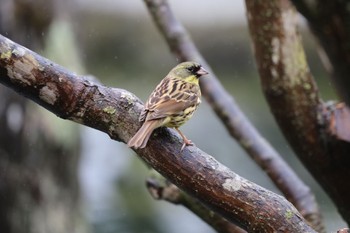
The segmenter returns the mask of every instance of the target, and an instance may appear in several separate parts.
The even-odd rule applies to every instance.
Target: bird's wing
[[[141,113],[139,117],[139,121],[141,122],[145,121],[148,111],[148,109],[144,108]]]
[[[152,120],[162,118],[173,115],[180,114],[187,108],[190,106],[198,104],[199,97],[197,93],[190,91],[185,91],[189,89],[187,87],[180,91],[179,90],[173,91],[174,83],[166,81],[161,82],[154,91],[149,98],[146,104],[144,111],[148,111],[144,114],[144,118],[147,114],[146,120]],[[178,89],[181,85],[177,85]],[[191,85],[186,83],[185,83],[185,85]]]
[[[147,118],[145,119],[150,120],[152,120],[162,118],[173,115],[180,114],[188,107],[192,105],[193,105],[186,101],[178,101],[174,99],[170,99],[170,100],[163,102],[157,104],[153,109],[148,111]]]

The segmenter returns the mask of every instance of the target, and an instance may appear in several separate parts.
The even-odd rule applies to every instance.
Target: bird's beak
[[[208,72],[202,67],[200,67],[200,68],[196,73],[198,77],[208,74],[210,72]]]

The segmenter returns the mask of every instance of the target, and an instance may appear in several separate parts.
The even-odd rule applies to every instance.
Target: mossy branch
[[[164,37],[174,55],[181,61],[192,60],[198,61],[206,67],[210,73],[210,78],[202,79],[200,84],[204,96],[209,103],[228,131],[246,151],[250,156],[267,174],[274,183],[282,192],[288,200],[292,202],[303,215],[307,219],[314,225],[318,225],[321,220],[319,209],[314,196],[310,189],[297,175],[281,157],[278,153],[260,134],[243,113],[233,98],[224,88],[215,74],[200,53],[191,39],[188,33],[180,22],[176,18],[166,0],[144,0],[154,21],[160,31]]]
[[[333,82],[339,95],[346,104],[350,107],[350,81],[349,77],[350,69],[350,25],[349,27],[350,18],[349,1],[328,1],[316,0],[311,2],[306,0],[292,0],[298,10],[306,19],[312,31],[320,43],[321,46],[326,55],[325,60]]]
[[[318,182],[330,196],[337,206],[339,211],[346,221],[350,224],[350,200],[348,196],[350,189],[350,183],[346,180],[350,175],[350,160],[348,155],[350,146],[350,123],[349,110],[346,106],[337,104],[324,104],[319,95],[319,91],[308,66],[300,35],[297,29],[297,14],[296,10],[289,0],[258,1],[252,0],[246,0],[247,16],[255,54],[263,90],[272,112],[283,133],[297,155]],[[323,229],[321,223],[316,229]]]
[[[180,153],[182,143],[180,138],[170,129],[158,129],[151,138],[147,147],[136,151],[139,157],[174,184],[231,222],[236,224],[250,232],[275,232],[282,229],[287,232],[314,232],[297,210],[284,198],[249,181],[239,176],[206,153],[195,147],[187,147]],[[123,142],[127,142],[140,126],[138,116],[142,108],[140,100],[133,94],[125,90],[114,88],[110,88],[90,82],[86,78],[76,75],[31,51],[0,35],[0,82],[44,107],[58,116],[97,129],[106,133],[113,139]]]
[[[149,192],[154,199],[159,200],[164,200],[170,203],[177,205],[181,205],[185,207],[196,215],[211,226],[218,232],[223,233],[245,233],[246,231],[232,223],[228,221],[224,218],[218,214],[209,209],[200,202],[183,191],[178,188],[178,187],[171,183],[158,173],[152,172],[148,179],[146,181],[146,185]]]

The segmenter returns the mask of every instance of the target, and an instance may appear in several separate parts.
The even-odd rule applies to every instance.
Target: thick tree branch
[[[210,78],[201,79],[201,88],[204,96],[210,104],[229,132],[240,144],[247,152],[269,176],[276,186],[281,190],[288,200],[292,202],[308,221],[314,226],[320,225],[321,219],[320,213],[314,196],[308,187],[303,182],[285,162],[276,151],[259,133],[244,115],[233,98],[223,87],[199,52],[186,31],[179,21],[175,17],[168,4],[165,0],[145,0],[148,8],[156,24],[166,40],[171,50],[180,61],[193,60],[199,61],[210,71]]]
[[[218,214],[212,211],[205,206],[200,202],[194,198],[190,196],[171,183],[158,173],[154,173],[148,178],[146,182],[147,188],[153,198],[157,200],[164,200],[171,203],[178,205],[182,205],[191,211],[196,215],[206,222],[211,226],[218,232],[223,233],[245,233],[246,231],[231,223]]]
[[[239,176],[217,161],[211,156],[195,147],[187,147],[182,153],[180,150],[182,143],[180,138],[171,130],[162,128],[156,131],[151,138],[146,149],[137,150],[137,154],[147,163],[177,186],[196,198],[210,208],[223,216],[230,221],[250,232],[274,232],[278,231],[291,232],[314,232],[294,207],[282,197],[255,184]],[[67,71],[61,67],[0,35],[0,82],[29,98],[59,116],[105,132],[112,138],[120,141],[125,142],[134,134],[140,125],[138,117],[142,107],[141,103],[136,96],[122,89],[110,88],[92,83]]]
[[[350,81],[349,77],[350,71],[350,18],[349,1],[327,1],[317,0],[313,1],[301,0],[292,0],[299,12],[303,14],[308,21],[310,28],[319,40],[327,55],[332,66],[330,71],[339,94],[349,107],[350,105]]]
[[[255,55],[264,92],[271,110],[284,134],[298,156],[325,190],[331,197],[336,204],[340,212],[347,222],[350,223],[350,200],[348,194],[350,190],[350,184],[345,177],[350,177],[350,160],[348,155],[349,149],[349,143],[344,140],[344,132],[334,130],[334,125],[347,128],[349,119],[346,115],[344,108],[340,109],[324,105],[319,97],[319,92],[308,67],[301,41],[296,26],[296,11],[288,0],[258,1],[246,0],[247,13],[250,30],[253,39]],[[330,118],[335,122],[332,126]],[[343,141],[338,140],[338,138],[343,137]],[[334,135],[339,133],[343,135]]]

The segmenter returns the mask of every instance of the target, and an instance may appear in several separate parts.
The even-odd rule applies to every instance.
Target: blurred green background
[[[125,89],[135,94],[144,101],[157,84],[177,62],[170,52],[165,42],[153,23],[143,1],[99,1],[77,0],[74,5],[74,13],[71,19],[62,19],[53,26],[47,40],[46,56],[69,68],[78,72],[84,72],[95,76],[106,85]],[[205,58],[216,73],[227,90],[235,99],[246,115],[261,133],[296,171],[315,193],[325,218],[328,232],[337,230],[345,225],[329,199],[299,162],[280,132],[270,112],[262,93],[251,48],[251,43],[245,17],[244,1],[198,1],[172,0],[170,3],[179,19],[185,26]],[[145,189],[145,180],[149,174],[146,166],[123,144],[110,140],[108,136],[95,130],[81,127],[82,145],[82,157],[79,173],[86,215],[92,225],[92,232],[100,233],[127,232],[143,233],[152,232],[190,232],[194,233],[213,232],[211,228],[184,208],[160,201],[154,201]],[[272,191],[279,193],[269,179],[255,164],[228,134],[204,99],[202,104],[191,121],[183,127],[183,131],[200,148],[213,156],[238,174]],[[301,29],[309,63],[324,100],[336,100],[333,89],[317,55],[317,44],[300,16]],[[75,56],[82,59],[80,64],[70,57],[56,55],[60,52],[64,54],[73,41],[80,48]],[[55,45],[68,43],[63,49]]]

